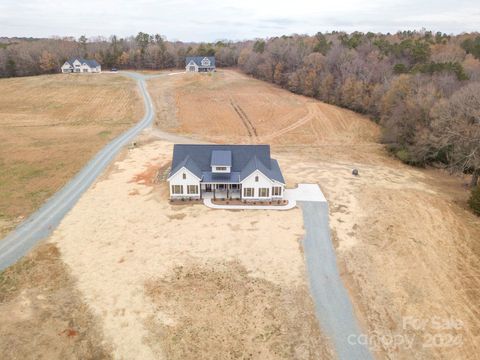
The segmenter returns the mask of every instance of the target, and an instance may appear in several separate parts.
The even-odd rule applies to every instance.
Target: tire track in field
[[[258,136],[256,128],[255,128],[250,120],[244,111],[240,106],[240,105],[236,103],[232,97],[229,97],[230,103],[233,108],[241,120],[247,130],[249,137],[253,137],[257,138]]]
[[[263,137],[262,138],[263,141],[270,140],[274,139],[291,131],[305,124],[314,119],[315,115],[317,115],[318,111],[316,104],[310,103],[307,104],[308,109],[308,113],[303,117],[294,123],[283,128],[277,131]]]

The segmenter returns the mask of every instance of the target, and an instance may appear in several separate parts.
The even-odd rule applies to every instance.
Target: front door
[[[206,192],[210,192],[212,191],[212,187],[211,184],[205,184],[205,190]]]

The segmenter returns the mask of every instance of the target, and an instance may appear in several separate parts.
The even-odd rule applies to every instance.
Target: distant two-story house
[[[77,57],[66,61],[61,68],[62,73],[101,73],[101,65],[95,60],[89,60]]]
[[[172,166],[168,178],[171,199],[191,198],[196,199],[207,197],[261,201],[282,200],[284,195],[285,181],[281,171],[278,162],[270,157],[270,145],[222,145],[174,144]]]
[[[216,71],[215,61],[215,57],[207,57],[195,56],[193,57],[186,57],[186,71],[189,72],[211,72]]]

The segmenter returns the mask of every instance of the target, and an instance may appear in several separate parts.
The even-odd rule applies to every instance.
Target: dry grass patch
[[[295,288],[282,287],[263,279],[251,277],[243,266],[235,261],[211,266],[194,265],[174,268],[171,275],[158,280],[151,280],[146,285],[146,290],[160,313],[167,314],[172,320],[171,325],[155,321],[153,316],[147,325],[150,331],[148,341],[154,344],[160,344],[168,359],[321,359],[334,358],[326,340],[321,334],[314,314],[303,310],[312,306],[307,287],[300,286]]]
[[[129,150],[124,159],[117,161],[107,174],[86,192],[65,218],[50,239],[61,249],[63,260],[69,265],[88,304],[102,320],[105,336],[114,346],[113,355],[120,358],[160,359],[165,352],[163,341],[154,328],[169,329],[173,321],[190,321],[180,317],[182,313],[194,316],[200,306],[205,308],[192,322],[183,324],[182,336],[193,341],[193,333],[202,327],[201,318],[210,312],[213,316],[203,336],[190,345],[203,350],[203,358],[220,358],[219,353],[225,349],[210,349],[215,356],[207,356],[210,327],[218,328],[219,337],[232,324],[231,332],[223,335],[234,346],[235,353],[256,354],[254,347],[260,339],[246,343],[242,340],[250,332],[261,337],[266,334],[266,327],[280,327],[281,333],[276,332],[261,345],[262,354],[278,358],[294,352],[307,358],[316,354],[316,344],[323,343],[317,336],[314,306],[308,292],[304,261],[299,240],[303,233],[301,210],[261,212],[212,210],[202,205],[192,206],[183,201],[174,206],[168,202],[168,185],[164,182],[152,184],[152,164],[163,169],[171,160],[172,143],[157,141]],[[166,305],[173,316],[163,313],[163,297],[157,302],[145,293],[145,286],[151,279],[166,281],[159,292],[168,291],[172,297]],[[185,270],[179,274],[179,283],[173,283],[175,272],[181,265]],[[181,355],[192,348],[186,347],[178,350]],[[217,303],[225,307],[214,312]],[[170,343],[170,353],[174,352],[175,344]],[[172,328],[171,341],[176,330]]]
[[[224,143],[233,142],[242,142],[288,144],[355,143],[374,142],[379,134],[377,126],[361,115],[302,96],[296,95],[267,83],[250,78],[238,72],[230,70],[222,70],[211,74],[185,74],[163,79],[153,79],[149,81],[152,97],[161,111],[157,116],[157,125],[163,128],[186,134],[199,135],[211,141]],[[166,117],[167,113],[175,115]],[[168,87],[168,94],[164,92]]]
[[[68,74],[6,79],[0,79],[0,170],[0,237],[13,227],[15,223],[28,215],[71,178],[103,145],[137,121],[143,112],[142,103],[137,93],[136,84],[133,80],[114,75]]]
[[[413,337],[413,348],[396,347],[386,343],[379,347],[381,356],[404,359],[415,357],[426,358],[472,358],[479,350],[480,317],[477,301],[480,290],[480,248],[478,242],[480,235],[480,224],[475,216],[461,206],[468,195],[461,185],[461,179],[446,176],[439,171],[414,169],[378,153],[369,153],[364,150],[350,154],[347,147],[344,154],[326,156],[316,148],[300,149],[294,152],[287,148],[277,155],[288,183],[305,182],[319,183],[329,201],[331,226],[339,265],[343,280],[348,289],[365,333]],[[415,331],[403,328],[403,318],[411,317],[425,321],[453,319],[463,322],[462,328],[440,331],[429,324],[426,329]],[[445,346],[426,346],[429,335],[436,336],[438,341],[446,340]],[[461,345],[448,346],[448,336],[459,336]],[[352,167],[360,168],[360,176],[351,176]]]
[[[83,301],[67,269],[61,260],[59,252],[54,244],[42,244],[34,252],[6,270],[0,273],[0,346],[0,358],[5,359],[110,359],[110,352],[108,348],[103,342],[103,336],[95,318]]]

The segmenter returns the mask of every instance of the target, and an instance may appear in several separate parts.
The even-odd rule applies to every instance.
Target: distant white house
[[[101,65],[95,60],[89,60],[77,57],[66,61],[61,68],[62,73],[101,73]]]
[[[204,197],[238,199],[256,201],[263,201],[282,200],[284,195],[285,182],[277,160],[270,158],[270,145],[218,145],[174,144],[172,167],[168,177],[171,199],[191,198],[196,199]]]
[[[216,71],[215,61],[215,57],[207,57],[195,56],[193,57],[186,57],[186,71],[189,72],[211,72]]]

